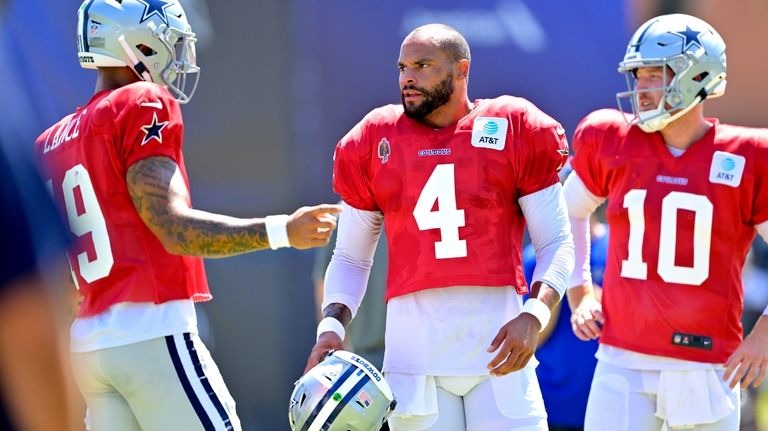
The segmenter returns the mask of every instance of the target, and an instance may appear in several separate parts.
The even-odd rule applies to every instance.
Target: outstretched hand
[[[287,223],[287,229],[289,241],[291,246],[297,249],[305,249],[327,245],[332,232],[337,226],[335,214],[342,212],[342,207],[338,205],[323,204],[321,205],[306,207],[301,207],[291,214]]]
[[[521,369],[525,366],[533,355],[537,346],[538,334],[541,326],[537,318],[528,313],[521,313],[502,327],[488,348],[488,352],[499,351],[487,366],[491,375],[502,376]]]

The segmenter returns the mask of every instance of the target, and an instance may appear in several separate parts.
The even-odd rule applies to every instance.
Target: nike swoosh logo
[[[159,101],[155,102],[142,102],[140,105],[142,106],[149,107],[157,109],[162,109],[162,103]]]

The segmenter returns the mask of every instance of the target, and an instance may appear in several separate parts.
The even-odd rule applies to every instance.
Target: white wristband
[[[551,311],[547,305],[539,299],[535,298],[529,298],[523,305],[521,313],[528,313],[534,316],[539,322],[541,326],[540,331],[543,331],[547,325],[550,319],[551,315]]]
[[[324,317],[319,323],[317,329],[317,339],[319,339],[320,335],[325,332],[335,332],[343,341],[345,337],[345,329],[343,325],[340,321],[335,318],[331,317]]]
[[[289,215],[272,215],[265,218],[265,223],[268,241],[271,249],[276,249],[291,246],[288,236],[287,229],[287,223],[289,219]]]

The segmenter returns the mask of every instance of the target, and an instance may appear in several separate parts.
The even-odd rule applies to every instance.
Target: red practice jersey
[[[557,173],[567,159],[567,143],[562,126],[524,99],[504,96],[496,99],[477,100],[474,110],[454,124],[440,129],[434,129],[404,115],[402,105],[388,105],[372,111],[338,143],[335,154],[334,188],[346,203],[361,210],[381,211],[384,215],[389,251],[387,299],[420,290],[461,285],[496,286],[514,286],[520,294],[528,292],[521,263],[521,244],[525,221],[517,199],[558,183]]]
[[[575,134],[573,168],[592,194],[608,198],[607,217],[610,228],[609,254],[604,277],[603,309],[606,318],[601,342],[637,352],[708,363],[723,363],[738,346],[742,337],[741,316],[743,307],[742,266],[755,233],[755,225],[768,220],[768,131],[720,124],[714,119],[707,119],[712,125],[707,134],[676,158],[667,149],[660,133],[647,134],[625,122],[622,112],[601,109],[582,120]]]
[[[118,89],[99,92],[85,105],[44,132],[36,141],[36,153],[43,163],[54,198],[65,211],[75,242],[69,253],[69,258],[83,301],[78,314],[82,317],[95,315],[120,302],[145,302],[160,303],[179,299],[210,300],[202,259],[169,254],[140,218],[127,189],[126,171],[134,162],[153,156],[168,157],[177,163],[185,182],[189,187],[182,152],[183,124],[179,104],[165,88],[149,83],[139,82]]]

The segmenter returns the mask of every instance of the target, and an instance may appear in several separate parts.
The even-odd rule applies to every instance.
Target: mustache
[[[401,91],[403,92],[407,90],[413,90],[424,94],[429,92],[424,88],[422,87],[418,87],[414,85],[407,85],[403,87]]]

